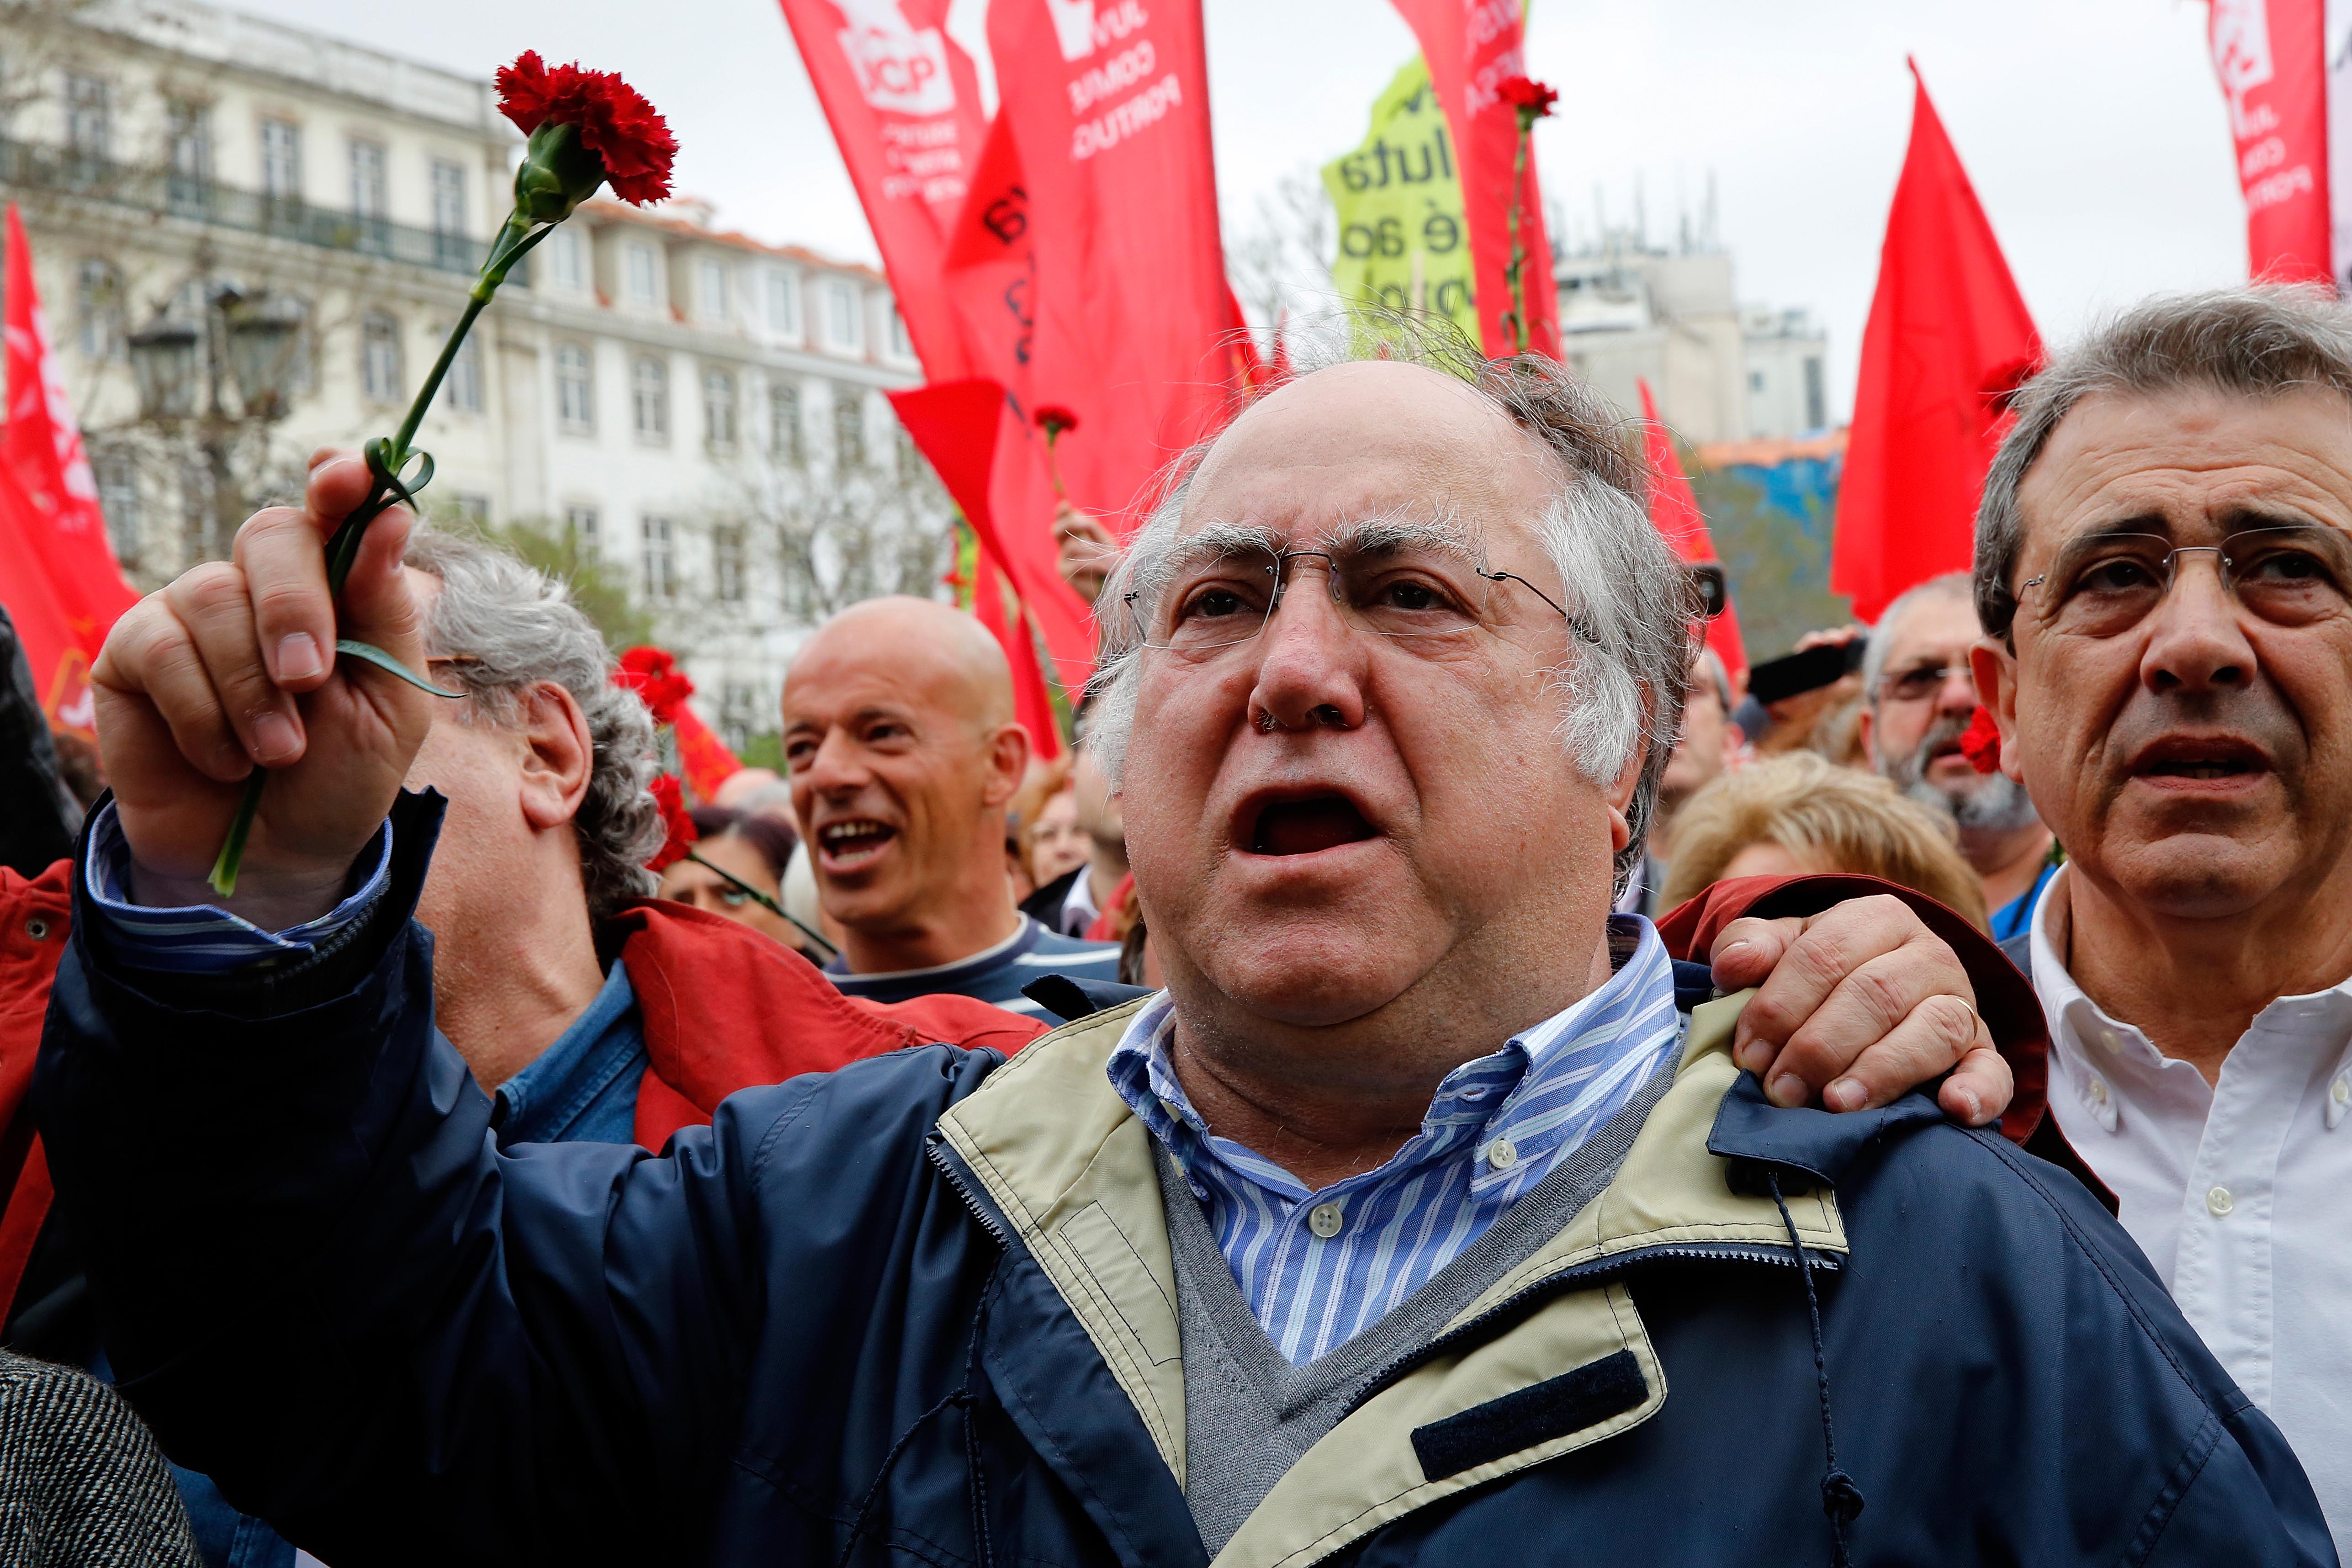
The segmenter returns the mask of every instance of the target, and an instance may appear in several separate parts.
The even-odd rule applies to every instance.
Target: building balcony
[[[488,251],[488,242],[314,205],[297,197],[271,195],[174,172],[132,166],[59,147],[0,139],[0,184],[75,195],[134,210],[363,257],[371,257],[467,277],[477,274]],[[510,280],[528,285],[530,258],[519,261]]]

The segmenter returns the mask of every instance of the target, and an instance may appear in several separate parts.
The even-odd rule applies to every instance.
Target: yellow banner
[[[1479,331],[1455,149],[1423,61],[1418,57],[1402,69],[1373,107],[1368,136],[1361,147],[1325,166],[1321,172],[1338,218],[1339,254],[1332,269],[1335,288],[1350,307],[1368,302],[1447,316],[1475,342]]]

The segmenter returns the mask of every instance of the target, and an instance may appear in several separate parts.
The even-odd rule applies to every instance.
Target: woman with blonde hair
[[[1793,752],[1722,775],[1689,798],[1675,819],[1674,850],[1661,906],[1671,910],[1717,881],[1744,876],[1835,872],[1867,874],[1928,894],[1983,929],[1988,918],[1979,881],[1958,851],[1956,828],[1948,819],[1907,798],[1886,778],[1832,764],[1811,752]]]

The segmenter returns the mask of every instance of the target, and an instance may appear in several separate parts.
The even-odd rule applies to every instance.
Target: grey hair
[[[2019,603],[2011,582],[2026,534],[2018,494],[2025,477],[2065,416],[2085,397],[2108,391],[2148,395],[2197,387],[2264,399],[2304,388],[2325,389],[2352,402],[2352,310],[2338,301],[2332,289],[2309,285],[2259,285],[2151,299],[2099,325],[2023,385],[2013,401],[2017,420],[1999,448],[1987,476],[1977,521],[1973,587],[1979,618],[1987,635],[2008,637]]]
[[[653,892],[657,880],[644,866],[660,848],[667,830],[648,784],[656,770],[654,725],[647,709],[634,692],[612,684],[613,659],[597,630],[569,599],[562,584],[493,546],[419,526],[407,547],[405,563],[441,580],[425,631],[429,655],[456,660],[433,667],[439,682],[454,681],[467,692],[460,721],[509,726],[521,719],[526,694],[543,682],[566,689],[583,712],[593,750],[590,780],[573,821],[589,912],[598,919]]]
[[[1615,858],[1615,887],[1621,893],[1641,862],[1663,772],[1673,747],[1689,680],[1697,607],[1688,578],[1648,518],[1649,474],[1632,451],[1620,419],[1587,384],[1550,359],[1532,354],[1490,361],[1444,320],[1387,315],[1368,331],[1360,321],[1293,356],[1293,379],[1338,363],[1391,359],[1436,370],[1466,383],[1561,460],[1568,475],[1534,522],[1538,542],[1562,581],[1574,635],[1567,659],[1552,674],[1565,709],[1558,734],[1572,767],[1604,788],[1638,755],[1643,764],[1627,816],[1631,841]],[[1142,627],[1181,555],[1201,539],[1212,550],[1253,531],[1213,523],[1188,538],[1179,534],[1183,510],[1213,437],[1180,457],[1163,474],[1159,496],[1097,600],[1101,637],[1085,742],[1116,788],[1121,779],[1139,692]],[[1354,524],[1356,540],[1377,533],[1456,546],[1484,563],[1475,537],[1448,520],[1389,516]]]
[[[1899,624],[1920,602],[1948,597],[1969,600],[1972,582],[1969,573],[1954,572],[1926,580],[1901,594],[1885,608],[1868,637],[1862,671],[1864,700],[1874,708],[1879,700],[1881,682]]]

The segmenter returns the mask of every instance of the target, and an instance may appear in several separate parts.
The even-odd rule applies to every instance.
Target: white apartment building
[[[294,493],[310,450],[391,434],[443,342],[509,199],[521,139],[498,113],[491,84],[191,0],[39,0],[0,14],[0,195],[21,207],[58,357],[98,469],[110,533],[133,581],[151,587],[226,545],[236,518],[263,500]],[[880,394],[921,377],[882,276],[873,270],[723,230],[706,205],[685,199],[644,211],[604,199],[583,207],[508,280],[457,361],[416,441],[436,459],[428,506],[572,534],[643,607],[696,678],[709,718],[736,738],[772,728],[782,662],[814,620],[844,599],[904,587],[929,593],[946,563],[947,510],[914,460]]]
[[[1654,249],[1632,233],[1612,232],[1604,241],[1555,263],[1563,353],[1570,364],[1630,416],[1641,414],[1638,380],[1648,381],[1664,423],[1687,441],[1701,444],[1763,437],[1790,437],[1824,428],[1828,422],[1824,377],[1826,340],[1802,310],[1782,310],[1736,303],[1731,257],[1711,245]]]

